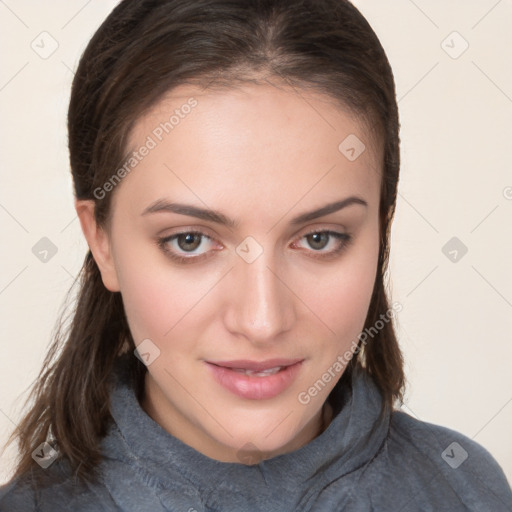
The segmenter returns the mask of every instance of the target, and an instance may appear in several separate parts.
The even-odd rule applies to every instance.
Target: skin
[[[331,420],[325,400],[342,374],[342,370],[307,404],[300,403],[297,396],[311,387],[349,347],[363,329],[376,276],[379,247],[379,203],[382,148],[373,144],[365,125],[322,94],[289,88],[250,84],[231,90],[202,91],[189,84],[177,87],[135,124],[128,146],[139,149],[158,124],[193,96],[199,104],[114,188],[110,224],[105,230],[94,222],[94,201],[75,201],[83,232],[98,264],[105,287],[122,295],[130,328],[136,345],[149,338],[161,353],[148,367],[142,408],[167,431],[200,452],[218,461],[241,462],[241,454],[249,449],[253,462],[297,449],[314,439]],[[204,361],[246,359],[259,361],[279,357],[305,359],[294,383],[277,397],[261,400],[245,399],[232,394],[213,379]],[[219,211],[240,223],[234,228],[168,211],[141,215],[149,205],[162,198]],[[290,225],[291,218],[350,196],[359,196],[368,206],[355,204],[300,225]],[[162,237],[199,230],[207,236],[189,245],[174,239],[166,247],[184,257],[207,255],[184,264],[173,261],[156,242]],[[351,133],[366,143],[366,150],[354,161],[349,161],[337,147]],[[264,251],[253,263],[247,263],[235,250],[248,235],[255,239]],[[334,237],[313,240],[305,234],[329,230],[352,235],[352,241],[336,256],[324,256],[344,244]]]

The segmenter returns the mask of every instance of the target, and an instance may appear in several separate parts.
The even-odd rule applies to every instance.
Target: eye
[[[352,236],[347,233],[341,233],[329,230],[321,231],[316,230],[308,233],[302,236],[300,240],[305,239],[309,247],[313,249],[313,257],[318,257],[322,258],[327,257],[335,257],[348,247],[352,240]],[[330,246],[331,250],[322,250]]]
[[[173,259],[182,263],[188,263],[190,259],[196,261],[206,255],[209,249],[208,247],[209,243],[204,243],[205,239],[211,243],[212,239],[204,233],[197,231],[188,231],[186,232],[178,233],[158,240],[158,244],[165,253]],[[195,252],[199,249],[203,249],[203,252]],[[183,254],[190,254],[190,256],[183,256]]]
[[[200,231],[184,231],[186,232],[177,233],[167,237],[158,239],[158,245],[165,254],[173,260],[183,264],[197,262],[206,258],[210,257],[211,249],[213,242],[212,238]],[[348,247],[352,240],[352,236],[347,233],[341,233],[329,230],[316,230],[303,235],[300,240],[305,239],[312,250],[307,251],[311,253],[313,258],[331,258],[335,257]],[[330,250],[324,250],[325,248],[331,246]]]

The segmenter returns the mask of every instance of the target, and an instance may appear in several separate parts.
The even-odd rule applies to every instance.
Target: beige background
[[[356,4],[374,28],[388,54],[396,78],[402,128],[402,166],[397,212],[392,236],[391,279],[392,299],[401,302],[404,309],[399,315],[399,336],[407,361],[408,390],[405,410],[422,420],[452,428],[479,442],[494,455],[512,482],[512,380],[511,376],[512,334],[512,65],[512,0],[356,0]],[[64,296],[79,268],[86,249],[73,208],[72,191],[66,143],[65,119],[72,73],[89,38],[117,2],[112,0],[5,0],[0,2],[0,42],[3,58],[0,70],[0,162],[1,166],[0,217],[1,240],[0,303],[3,335],[0,351],[0,442],[4,442],[20,415],[25,392],[39,370]],[[31,250],[43,236],[51,240],[58,252],[43,264]],[[0,482],[7,479],[15,451],[7,450],[0,460]],[[461,243],[468,249],[462,256]]]

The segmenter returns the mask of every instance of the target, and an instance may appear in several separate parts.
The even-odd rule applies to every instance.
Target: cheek
[[[156,265],[154,259],[154,253],[151,260],[148,254],[138,253],[134,250],[124,252],[118,251],[115,261],[124,307],[131,332],[136,344],[142,340],[148,338],[158,343],[173,327],[177,319],[185,315],[184,304],[191,301],[186,297],[187,289],[180,288],[172,277],[172,272],[166,271],[165,265]]]
[[[199,311],[206,302],[202,301],[219,278],[215,273],[206,274],[199,272],[180,272],[168,262],[164,256],[157,253],[157,249],[152,248],[148,251],[124,253],[116,258],[116,264],[123,302],[129,326],[136,344],[147,337],[162,348],[176,335],[182,336],[184,328],[189,336],[194,336],[193,329],[199,329],[200,325]]]
[[[171,295],[165,292],[162,285],[158,281],[154,281],[145,273],[135,273],[130,275],[125,275],[123,279],[120,283],[123,302],[128,322],[131,332],[136,344],[142,340],[148,338],[154,340],[160,337],[171,327],[169,311],[172,311],[173,304],[172,303]],[[169,303],[164,302],[167,299]]]
[[[329,294],[330,301],[325,304],[325,308],[329,315],[334,319],[345,319],[349,321],[353,318],[356,322],[363,322],[366,317],[367,312],[374,286],[376,274],[376,261],[372,258],[359,258],[352,264],[344,268],[342,272],[333,276],[330,282],[332,289]]]
[[[332,337],[334,347],[339,350],[349,346],[352,340],[356,340],[363,329],[374,288],[377,269],[379,248],[377,235],[369,234],[366,239],[361,239],[350,248],[338,264],[334,265],[328,270],[316,273],[314,280],[308,279],[309,284],[305,284],[301,295],[308,298],[307,303],[310,308],[327,328]]]

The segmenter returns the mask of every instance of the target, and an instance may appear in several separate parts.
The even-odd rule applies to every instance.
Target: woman
[[[15,432],[22,456],[12,481],[0,491],[0,510],[288,511],[511,510],[512,494],[502,469],[482,446],[453,430],[419,421],[396,409],[404,394],[403,362],[392,322],[402,304],[389,304],[384,282],[399,173],[399,123],[392,71],[378,39],[361,14],[347,0],[123,0],[102,25],[84,52],[74,80],[68,118],[69,144],[78,215],[89,249],[82,271],[76,309],[68,332],[59,332],[34,390],[34,404]]]

